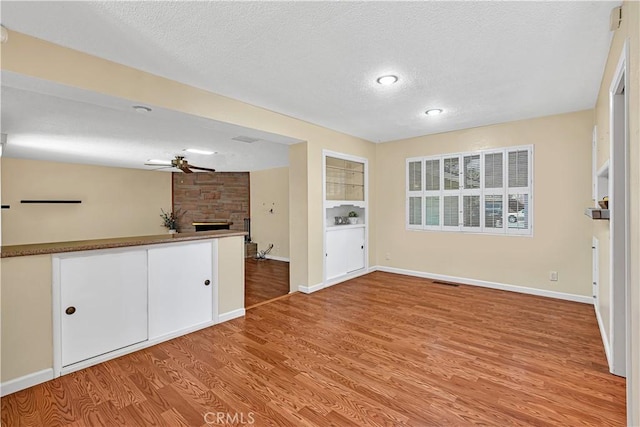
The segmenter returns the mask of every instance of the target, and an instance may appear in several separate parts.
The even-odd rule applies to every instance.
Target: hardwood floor
[[[208,328],[5,397],[1,402],[3,426],[34,425],[42,426],[147,425],[186,426],[239,425],[274,426],[401,426],[484,425],[596,426],[625,424],[625,380],[609,374],[593,310],[589,305],[468,286],[456,287],[434,284],[428,280],[377,272],[309,295],[295,294],[248,311],[246,317]]]
[[[250,308],[255,305],[285,295],[289,294],[289,263],[285,262],[268,259],[264,260],[258,260],[251,258],[245,258],[245,308]]]

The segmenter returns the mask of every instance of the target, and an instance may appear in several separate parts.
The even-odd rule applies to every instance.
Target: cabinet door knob
[[[67,308],[66,308],[65,312],[67,315],[71,315],[75,313],[76,312],[76,308],[72,306],[71,306]]]
[[[210,280],[208,279],[204,281],[204,285],[206,286],[210,285]]]

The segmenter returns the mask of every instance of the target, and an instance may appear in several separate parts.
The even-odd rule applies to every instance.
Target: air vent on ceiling
[[[248,143],[253,143],[260,140],[258,138],[254,138],[246,136],[238,136],[231,139],[234,140],[243,142]]]

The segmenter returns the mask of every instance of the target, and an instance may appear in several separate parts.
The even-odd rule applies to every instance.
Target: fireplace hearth
[[[204,231],[219,230],[229,230],[231,225],[233,225],[233,221],[223,220],[212,220],[208,221],[193,222],[192,224],[195,228],[196,232]]]

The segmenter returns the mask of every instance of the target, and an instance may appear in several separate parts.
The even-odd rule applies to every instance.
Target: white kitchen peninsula
[[[2,263],[2,396],[77,370],[138,350],[181,335],[244,315],[244,232],[214,231],[205,232],[10,246],[1,247]]]

